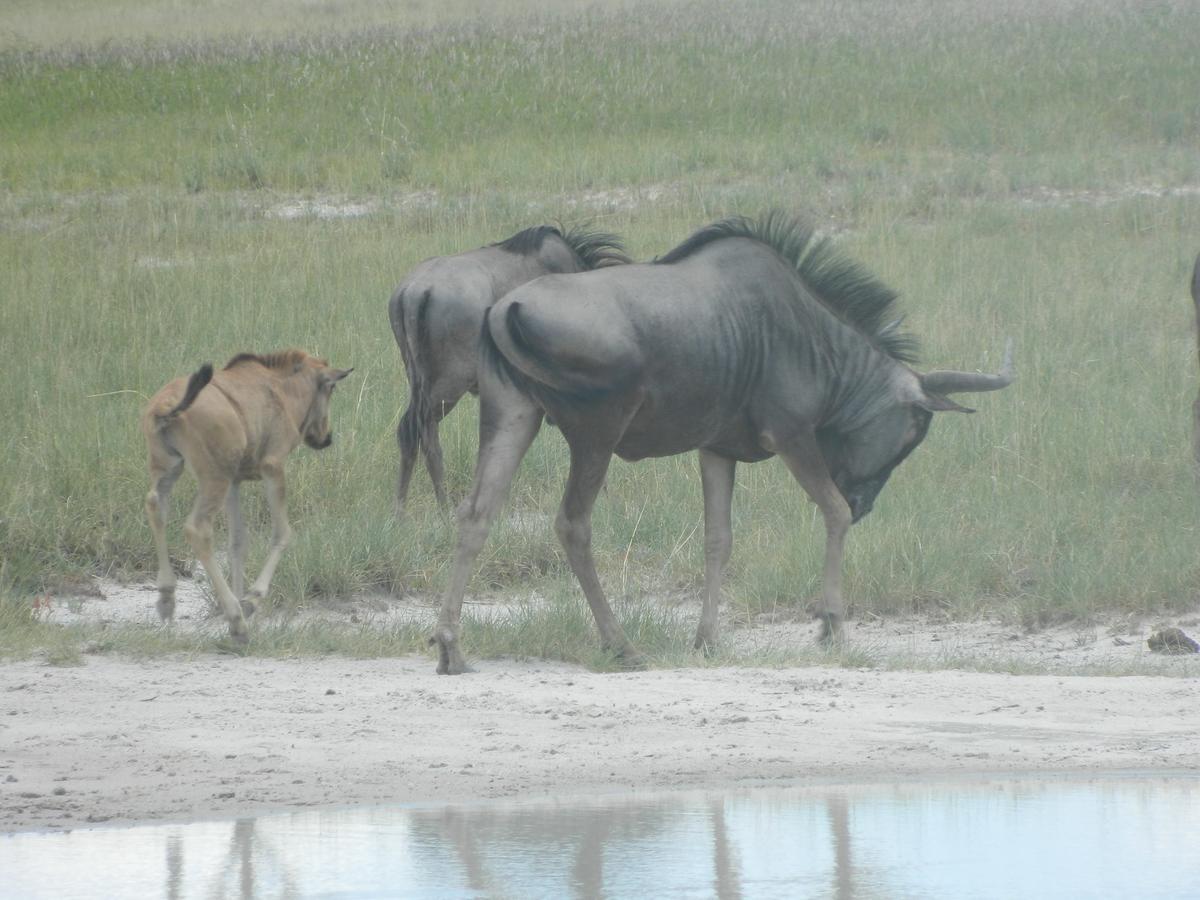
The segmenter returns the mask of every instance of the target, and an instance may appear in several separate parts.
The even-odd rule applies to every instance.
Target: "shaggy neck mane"
[[[898,330],[900,321],[894,309],[898,295],[861,265],[847,258],[834,248],[829,237],[817,237],[814,227],[807,221],[772,210],[758,220],[737,216],[718,221],[697,231],[677,247],[655,260],[655,264],[671,264],[687,258],[709,244],[725,238],[745,238],[767,244],[795,269],[813,297],[839,319],[859,331],[878,349],[898,361],[909,363],[916,361],[916,338]]]
[[[241,365],[254,363],[275,371],[289,373],[311,357],[304,351],[295,348],[268,354],[240,353],[230,359],[224,367],[227,370]]]
[[[539,225],[524,230],[492,246],[515,254],[529,256],[539,252],[546,238],[552,236],[562,240],[577,256],[585,269],[593,269],[605,266],[631,263],[630,258],[625,254],[623,244],[617,236],[609,232],[591,231],[578,226],[564,231],[553,225]]]

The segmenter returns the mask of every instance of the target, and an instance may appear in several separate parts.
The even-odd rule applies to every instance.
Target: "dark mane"
[[[677,247],[655,260],[655,264],[672,264],[688,257],[714,241],[736,237],[751,239],[768,245],[793,266],[812,295],[833,314],[865,335],[877,348],[898,361],[915,362],[917,345],[914,337],[899,330],[900,318],[894,310],[898,295],[860,264],[848,258],[835,248],[830,237],[817,237],[812,223],[774,209],[757,220],[739,216],[729,217],[698,230]]]
[[[625,254],[622,241],[612,233],[590,230],[579,225],[566,230],[550,225],[540,225],[523,230],[492,246],[515,254],[530,255],[537,253],[548,236],[558,237],[574,252],[586,270],[610,265],[627,264],[632,260]]]
[[[293,348],[269,354],[258,354],[246,352],[239,353],[230,359],[223,368],[227,370],[243,364],[255,363],[272,370],[285,371],[293,369],[298,365],[311,358],[305,351]]]

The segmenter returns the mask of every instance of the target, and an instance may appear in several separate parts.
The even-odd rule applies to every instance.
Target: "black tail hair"
[[[409,382],[409,405],[401,419],[397,431],[397,439],[402,450],[409,454],[417,453],[424,442],[425,433],[432,420],[432,412],[425,368],[429,364],[428,347],[429,336],[428,313],[431,292],[427,290],[418,300],[415,318],[415,334],[396,335]],[[400,319],[402,324],[405,310],[401,309]]]
[[[191,406],[202,389],[211,381],[213,374],[213,367],[211,363],[205,363],[194,373],[190,377],[183,397],[179,404],[166,413],[158,417],[164,420],[173,418],[185,411]]]

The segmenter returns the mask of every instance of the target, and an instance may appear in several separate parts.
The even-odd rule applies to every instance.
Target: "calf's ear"
[[[321,376],[323,381],[328,384],[336,384],[354,371],[353,367],[346,369],[330,369],[323,372]]]

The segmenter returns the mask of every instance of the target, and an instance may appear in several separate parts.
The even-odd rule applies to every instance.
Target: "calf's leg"
[[[247,532],[245,522],[240,507],[240,491],[238,482],[233,482],[226,496],[225,505],[226,520],[228,527],[230,582],[233,595],[240,600],[244,596],[245,586],[244,566],[247,543]],[[243,600],[243,613],[248,616],[253,613],[253,606],[248,610]]]
[[[248,633],[242,609],[216,563],[213,554],[213,519],[222,506],[232,483],[227,479],[207,479],[201,478],[195,503],[185,525],[185,533],[194,552],[207,573],[215,595],[229,624],[231,638],[238,643],[247,643]]]
[[[249,604],[247,615],[253,612],[257,602],[268,594],[272,578],[284,550],[290,542],[292,532],[287,518],[286,491],[282,462],[271,460],[262,462],[260,469],[266,493],[272,521],[271,545],[262,569],[243,601],[243,607]]]

